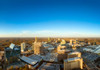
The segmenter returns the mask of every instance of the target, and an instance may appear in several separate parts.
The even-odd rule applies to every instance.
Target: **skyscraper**
[[[35,37],[35,42],[37,42],[37,37]]]
[[[43,54],[43,46],[41,42],[34,42],[34,54],[39,55],[39,54]]]
[[[26,43],[24,42],[22,43],[21,44],[21,52],[24,52],[26,47]]]
[[[48,36],[48,42],[51,42],[50,38]]]
[[[82,69],[83,69],[83,59],[81,57],[81,53],[79,52],[71,52],[70,54],[69,52],[67,59],[64,60],[64,70],[70,70],[77,69],[75,70]]]
[[[74,57],[76,58],[71,58],[64,60],[64,70],[71,70],[75,69],[76,70],[81,69],[79,70],[83,69],[83,59],[78,57]]]

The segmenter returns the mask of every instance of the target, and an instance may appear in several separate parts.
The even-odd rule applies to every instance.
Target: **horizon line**
[[[36,37],[39,38],[100,38],[100,37]],[[34,37],[0,37],[1,38],[36,38]]]

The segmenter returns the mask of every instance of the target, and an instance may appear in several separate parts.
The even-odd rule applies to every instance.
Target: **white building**
[[[26,47],[26,43],[24,42],[22,43],[21,44],[21,52],[24,52]]]

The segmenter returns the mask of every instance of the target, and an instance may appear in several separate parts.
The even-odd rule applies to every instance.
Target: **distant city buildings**
[[[66,44],[66,42],[63,38],[60,44],[62,45]]]
[[[57,48],[57,53],[59,54],[63,53],[61,54],[66,53],[67,47],[65,46],[59,45]]]
[[[72,49],[75,50],[75,49],[89,44],[85,43],[87,42],[77,40],[75,39],[76,40],[72,39],[71,39],[69,43],[70,46],[72,46]]]
[[[70,41],[70,45],[78,44],[78,40],[75,40],[71,39]]]
[[[14,66],[15,69],[17,67],[15,66],[22,67],[26,65],[31,69],[34,70],[34,69],[37,70],[72,70],[77,69],[75,70],[81,69],[79,70],[84,70],[84,67],[82,67],[87,65],[83,65],[86,63],[83,64],[84,57],[92,60],[89,61],[93,62],[94,61],[99,64],[98,59],[99,61],[100,49],[100,45],[90,45],[88,44],[90,43],[85,43],[84,41],[80,41],[75,39],[75,40],[72,39],[69,41],[62,39],[57,39],[59,40],[54,39],[53,38],[51,42],[51,38],[45,39],[48,41],[37,41],[37,37],[35,37],[35,39],[34,43],[30,44],[26,42],[23,42],[19,45],[21,46],[16,45],[12,43],[11,43],[9,47],[5,47],[4,51],[0,51],[0,60],[1,62],[4,58],[4,60],[7,65],[8,70],[11,67],[9,66]],[[2,67],[2,64],[0,64],[0,67]],[[89,58],[89,56],[90,56],[93,58]],[[95,56],[92,57],[92,55],[93,55]],[[88,45],[90,46],[85,46]],[[88,55],[86,55],[87,53]],[[89,55],[90,53],[91,55]]]

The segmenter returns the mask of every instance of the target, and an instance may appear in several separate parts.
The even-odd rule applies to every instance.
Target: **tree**
[[[19,70],[18,66],[16,66],[15,70]]]
[[[1,67],[0,70],[3,70]]]
[[[28,65],[25,65],[25,68],[22,70],[29,70]]]
[[[9,70],[13,70],[13,66],[11,66]]]
[[[19,70],[23,70],[22,66],[21,68],[20,66]]]

